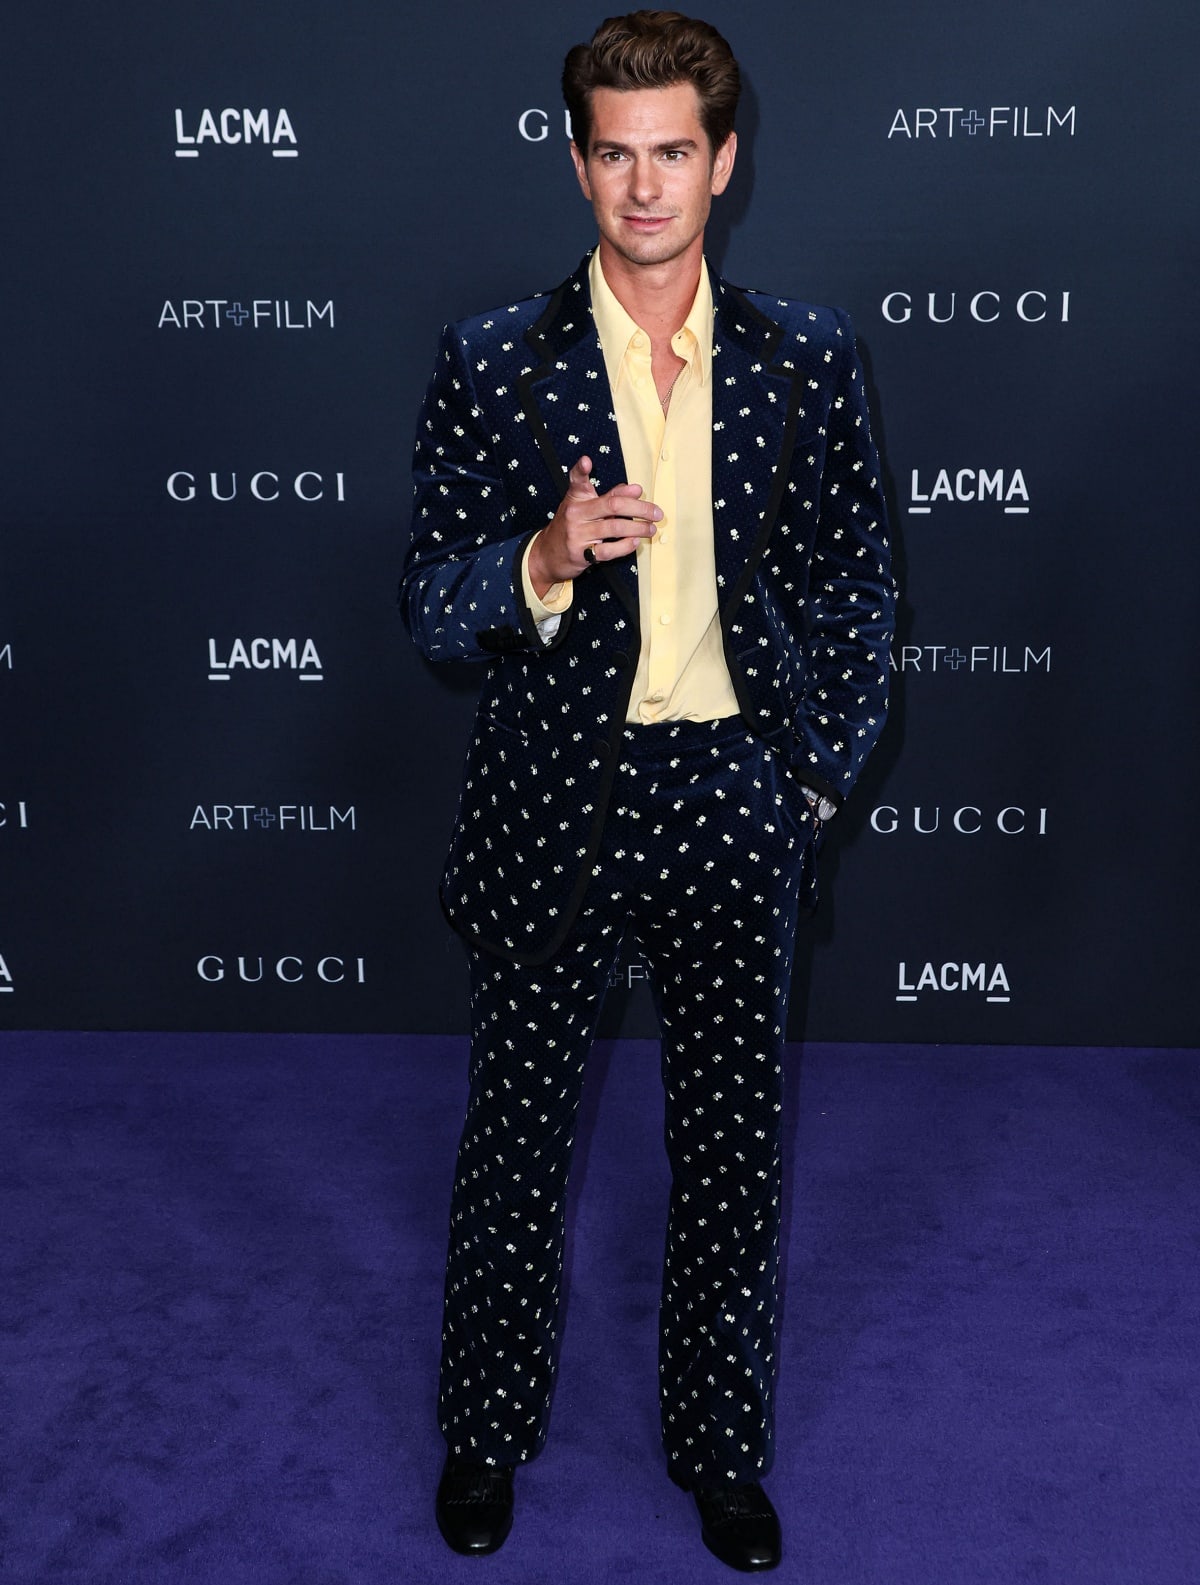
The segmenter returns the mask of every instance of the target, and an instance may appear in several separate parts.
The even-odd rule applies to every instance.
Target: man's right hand
[[[540,600],[554,584],[574,579],[595,563],[633,554],[639,544],[653,535],[663,514],[656,504],[642,500],[642,485],[623,483],[599,494],[591,478],[591,459],[582,455],[569,472],[568,489],[551,521],[531,544],[527,565],[528,575]],[[584,555],[590,546],[591,558]]]

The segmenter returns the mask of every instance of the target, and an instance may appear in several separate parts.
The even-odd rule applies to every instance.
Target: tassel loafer
[[[513,1511],[513,1470],[511,1466],[493,1466],[451,1456],[447,1458],[438,1486],[436,1502],[436,1520],[441,1535],[451,1549],[463,1555],[486,1555],[499,1549],[511,1530]]]
[[[778,1566],[782,1555],[781,1529],[775,1509],[760,1484],[747,1483],[725,1487],[696,1487],[693,1494],[702,1524],[702,1539],[710,1551],[726,1565],[744,1572],[764,1571]]]

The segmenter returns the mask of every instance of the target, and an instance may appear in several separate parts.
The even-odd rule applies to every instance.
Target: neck
[[[601,237],[599,245],[600,264],[606,283],[632,320],[654,339],[671,337],[683,326],[695,298],[703,263],[703,239],[701,235],[680,256],[659,264],[637,265],[621,256]]]

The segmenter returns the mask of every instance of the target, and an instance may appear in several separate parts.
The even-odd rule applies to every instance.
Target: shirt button
[[[643,333],[637,331],[632,338],[632,345],[636,348],[641,349],[645,347],[646,343],[646,339]]]
[[[647,696],[647,702],[653,704],[659,704],[663,702],[663,694],[659,692]]]
[[[670,624],[672,619],[670,613],[664,613],[660,615],[659,620],[660,624],[665,626]]]
[[[660,546],[668,543],[668,538],[666,534],[660,531],[654,535],[651,543],[655,546]]]
[[[664,447],[660,452],[660,460],[665,462],[669,460],[669,453],[668,449]]]

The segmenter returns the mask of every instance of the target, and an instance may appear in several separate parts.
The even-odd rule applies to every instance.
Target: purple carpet
[[[9,1585],[78,1580],[89,1585],[434,1585],[461,1580],[511,1585],[736,1578],[703,1551],[691,1502],[667,1481],[656,1428],[655,1312],[666,1199],[656,1047],[634,1040],[597,1046],[575,1164],[571,1293],[551,1438],[544,1456],[517,1475],[516,1526],[504,1550],[489,1560],[456,1559],[435,1532],[431,1498],[443,1448],[433,1418],[441,1273],[453,1153],[465,1091],[465,1043],[431,1038],[74,1034],[5,1035],[0,1078],[0,1577]],[[777,1463],[767,1484],[784,1521],[786,1557],[777,1578],[833,1585],[1196,1585],[1200,1565],[1200,1057],[1175,1050],[793,1047],[786,1294]]]

